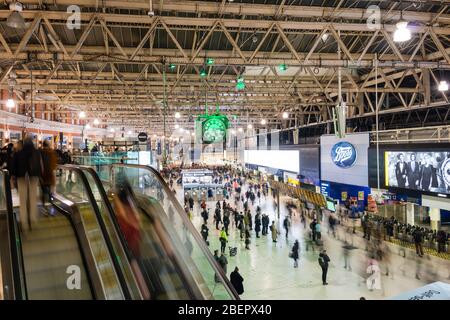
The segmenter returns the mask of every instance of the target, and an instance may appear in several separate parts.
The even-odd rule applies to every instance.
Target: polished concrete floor
[[[244,241],[240,240],[239,233],[232,222],[230,229],[229,242],[227,246],[236,246],[239,252],[235,257],[229,257],[227,248],[228,269],[227,276],[237,265],[244,280],[244,292],[241,299],[357,299],[364,297],[369,300],[378,299],[386,299],[435,281],[442,281],[450,283],[450,262],[439,258],[426,256],[418,258],[412,250],[406,249],[406,258],[398,246],[385,243],[386,258],[379,262],[381,273],[381,289],[369,290],[366,281],[371,275],[365,271],[370,264],[365,241],[362,237],[347,232],[345,227],[339,227],[336,237],[327,234],[327,227],[323,224],[322,231],[324,246],[331,260],[327,280],[329,285],[323,287],[321,279],[321,269],[318,263],[319,247],[313,251],[307,247],[309,231],[301,226],[298,214],[293,217],[292,226],[287,239],[281,224],[287,212],[285,204],[289,197],[281,197],[280,218],[278,220],[273,198],[269,196],[251,208],[254,217],[256,205],[260,205],[263,212],[269,214],[271,219],[279,223],[280,234],[277,243],[273,243],[270,234],[257,239],[253,230],[251,241],[250,250],[245,249]],[[207,203],[210,213],[208,222],[210,231],[209,238],[211,252],[220,248],[219,233],[213,224],[214,201]],[[296,238],[301,244],[299,267],[293,269],[293,261],[288,256]],[[344,239],[353,244],[354,249],[348,251],[350,268],[344,268]],[[200,205],[195,203],[193,223],[198,231],[203,220],[200,216]],[[177,196],[183,204],[183,192],[178,188]],[[388,266],[389,274],[385,275]]]

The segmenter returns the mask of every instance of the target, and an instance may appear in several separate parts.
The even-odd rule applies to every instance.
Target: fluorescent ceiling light
[[[449,87],[448,83],[446,82],[448,81],[443,80],[442,82],[441,80],[438,86],[438,90],[442,92],[448,91]]]
[[[15,101],[13,99],[9,98],[6,103],[7,108],[11,109],[15,107]]]
[[[398,22],[396,26],[397,28],[394,33],[394,39],[392,39],[396,42],[403,42],[407,41],[411,39],[411,32],[407,27],[408,23],[404,21],[400,21],[402,22]]]

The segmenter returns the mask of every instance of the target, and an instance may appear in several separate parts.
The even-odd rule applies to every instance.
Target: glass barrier
[[[95,173],[92,169],[79,167],[85,174],[86,178],[98,207],[106,227],[108,235],[111,240],[113,248],[115,253],[115,257],[118,261],[120,267],[123,273],[131,294],[131,299],[135,300],[142,298],[130,265],[125,250],[122,245],[112,219],[110,209],[107,202],[110,200],[103,198],[107,195],[99,188],[103,188],[100,181],[96,180]]]
[[[173,243],[180,243],[185,250],[180,250],[181,257],[186,263],[197,284],[202,288],[205,299],[229,299],[238,298],[237,294],[231,289],[231,285],[222,272],[217,267],[209,250],[199,234],[195,229],[182,208],[171,192],[160,177],[148,167],[143,166],[117,165],[111,166],[111,185],[120,184],[125,178],[132,187],[134,192],[158,203],[164,212],[168,219],[170,227],[175,230],[171,235]],[[220,281],[216,281],[219,277]]]
[[[100,278],[105,295],[106,300],[122,299],[124,298],[117,275],[114,269],[112,258],[110,255],[97,218],[95,214],[95,210],[89,196],[88,191],[89,187],[84,184],[80,171],[58,167],[59,174],[56,179],[56,193],[71,201],[76,204],[80,215],[81,222],[84,228],[89,245],[95,261],[95,265]]]

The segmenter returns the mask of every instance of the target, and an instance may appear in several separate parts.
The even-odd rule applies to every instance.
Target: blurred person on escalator
[[[57,165],[57,159],[56,152],[51,148],[48,140],[44,140],[43,145],[41,152],[42,161],[43,167],[43,173],[41,178],[42,198],[42,204],[45,210],[46,206],[46,201],[51,202],[52,198],[52,190],[55,185],[55,172]]]
[[[116,197],[114,197],[113,202],[118,223],[129,249],[130,249],[132,256],[130,260],[130,264],[138,281],[137,281],[143,295],[144,299],[149,299],[150,295],[143,276],[138,265],[138,260],[141,259],[141,254],[140,245],[142,240],[140,223],[137,211],[138,210],[134,205],[132,198],[132,189],[127,181],[122,181],[118,188]]]
[[[17,183],[20,201],[20,220],[22,231],[30,231],[33,223],[37,221],[38,208],[37,207],[37,191],[39,179],[41,177],[43,169],[41,155],[39,151],[35,147],[31,137],[26,137],[23,143],[23,148],[14,154],[12,165],[12,175],[17,179]]]

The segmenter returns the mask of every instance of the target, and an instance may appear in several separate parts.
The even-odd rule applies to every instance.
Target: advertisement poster
[[[363,201],[364,199],[364,191],[359,191],[358,194],[358,200]]]
[[[341,199],[342,201],[346,201],[348,197],[348,196],[347,192],[342,192],[341,195]]]
[[[450,153],[446,152],[416,152],[394,151],[387,151],[385,154],[385,180],[386,186],[440,193],[450,193]]]

